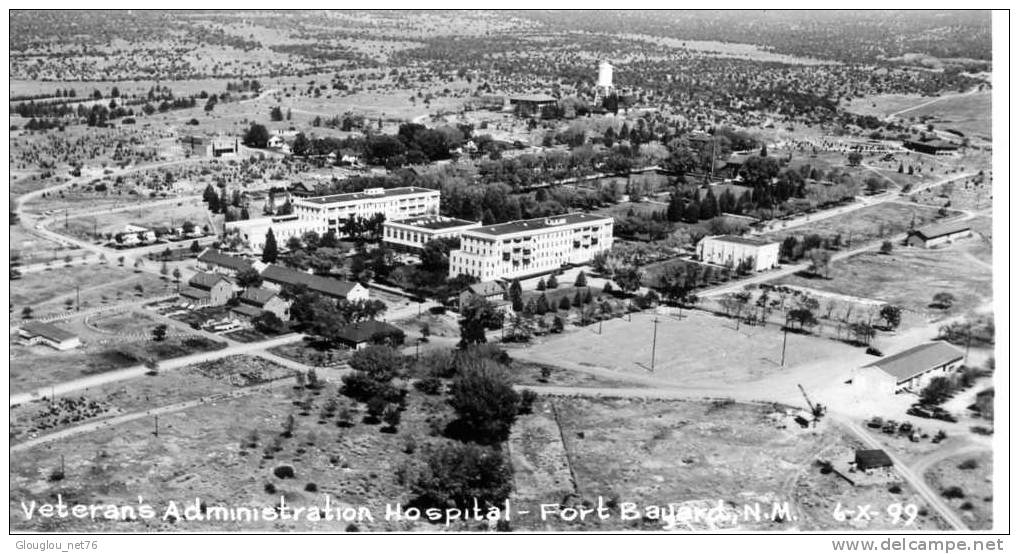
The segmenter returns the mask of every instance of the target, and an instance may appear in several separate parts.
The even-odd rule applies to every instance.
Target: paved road
[[[92,387],[140,377],[151,371],[142,364],[114,371],[102,373],[37,389],[31,392],[15,394],[10,397],[10,405],[25,403],[43,397],[62,395]],[[304,337],[300,334],[291,334],[269,340],[244,344],[238,343],[219,350],[194,354],[161,361],[157,364],[159,371],[163,371],[215,360],[235,355],[258,355],[259,351],[285,344],[302,341]]]

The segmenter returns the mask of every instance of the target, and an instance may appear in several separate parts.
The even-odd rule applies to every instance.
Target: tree
[[[263,249],[261,260],[264,263],[275,263],[278,256],[278,248],[274,234],[271,228],[267,230],[265,243]]]
[[[947,310],[951,308],[955,301],[955,297],[951,293],[945,292],[939,292],[934,295],[932,299],[932,306],[943,310]]]
[[[886,255],[891,253],[893,249],[893,245],[891,241],[885,240],[882,244],[880,248],[880,253]]]
[[[954,387],[952,381],[948,378],[943,376],[939,376],[931,379],[925,388],[921,390],[920,397],[921,403],[927,405],[938,405],[944,402],[954,391]]]
[[[487,328],[499,328],[502,323],[502,314],[496,310],[492,304],[482,297],[474,297],[461,307],[461,318],[459,322],[461,338],[459,348],[465,348],[472,344],[478,344],[488,342],[485,333]]]
[[[483,509],[493,506],[500,506],[509,496],[512,490],[512,470],[506,461],[505,456],[500,450],[476,445],[447,442],[427,451],[424,460],[425,469],[415,478],[410,488],[414,497],[411,503],[416,507],[446,509],[453,506],[463,510],[473,509],[475,505]]]
[[[396,432],[397,427],[401,421],[401,413],[397,406],[392,405],[388,405],[385,409],[382,415],[382,419],[388,426],[388,430],[391,432]]]
[[[283,121],[284,117],[281,108],[278,106],[274,106],[270,111],[270,119],[275,122]]]
[[[889,304],[885,304],[880,310],[879,314],[882,319],[886,322],[888,329],[895,329],[900,325],[901,321],[902,308],[901,307]]]
[[[202,249],[197,240],[195,240],[191,243],[190,247],[190,251],[193,253],[197,254],[202,251]]]
[[[632,293],[636,291],[640,288],[643,278],[642,272],[636,268],[631,266],[624,269],[616,273],[613,277],[613,279],[619,287],[622,292],[627,293]]]
[[[585,272],[581,271],[577,276],[574,285],[576,287],[587,287],[587,280]]]
[[[830,266],[831,258],[830,252],[821,248],[816,248],[807,252],[810,262],[809,271],[814,274],[819,276],[823,274],[827,279]]]
[[[858,166],[861,164],[863,157],[859,152],[851,152],[848,156],[848,162],[850,166]]]
[[[243,138],[243,143],[248,146],[255,148],[266,148],[270,135],[266,127],[260,124],[252,123],[250,127],[246,132]]]
[[[264,311],[253,319],[252,323],[256,330],[266,334],[273,335],[281,333],[286,329],[285,323],[274,313],[269,311]]]
[[[172,275],[175,281],[178,282],[180,281],[182,274],[180,269],[175,267],[172,272]]]
[[[161,324],[153,328],[152,335],[152,340],[156,342],[162,342],[166,337],[168,328],[166,324]]]
[[[556,289],[558,286],[558,281],[555,274],[553,272],[546,281],[546,285],[547,289]]]
[[[512,304],[512,308],[515,312],[519,312],[523,310],[522,289],[518,279],[514,279],[509,288],[509,298]]]
[[[262,283],[262,279],[257,270],[249,267],[238,271],[235,277],[237,285],[243,288],[247,288],[260,287]]]
[[[457,435],[481,444],[495,444],[503,442],[508,438],[510,429],[518,414],[520,398],[507,374],[493,361],[477,357],[462,363],[450,387],[449,403],[456,412],[458,418],[454,425]]]

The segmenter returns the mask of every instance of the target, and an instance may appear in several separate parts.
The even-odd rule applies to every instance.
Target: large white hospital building
[[[461,248],[450,253],[450,278],[462,274],[471,275],[483,281],[515,278],[550,272],[568,264],[582,264],[590,261],[596,253],[610,249],[613,241],[613,218],[582,213],[516,221],[465,230],[460,234]]]
[[[417,187],[400,187],[391,189],[373,188],[358,192],[306,198],[294,198],[293,203],[294,214],[301,220],[313,220],[323,222],[327,229],[331,229],[340,234],[345,221],[354,217],[369,218],[378,213],[383,214],[387,220],[398,220],[427,215],[438,215],[440,191]]]

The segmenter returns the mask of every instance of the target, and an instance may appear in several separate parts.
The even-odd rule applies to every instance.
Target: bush
[[[276,494],[277,490],[276,486],[272,483],[266,483],[264,486],[264,491],[269,494]]]
[[[313,483],[307,483],[303,489],[307,492],[311,492],[313,493],[318,491],[318,489],[317,484]]]
[[[958,486],[953,486],[942,490],[942,496],[949,499],[956,499],[965,497],[963,490]]]
[[[966,460],[959,464],[958,468],[961,470],[970,470],[978,468],[978,463],[976,459],[971,459]]]
[[[483,510],[489,506],[497,506],[504,502],[512,490],[512,471],[501,452],[497,450],[472,444],[447,443],[428,451],[423,460],[425,467],[412,484],[411,491],[415,496],[411,505],[423,508],[435,507],[444,509],[451,506],[461,509],[473,508],[475,501]]]
[[[509,434],[510,429],[518,414],[520,398],[506,374],[493,361],[482,359],[464,365],[450,387],[450,404],[457,413],[458,419],[455,423],[455,434],[468,440],[473,440],[483,444],[493,444],[505,441]]]
[[[436,395],[441,393],[443,388],[443,381],[437,377],[426,377],[426,378],[419,380],[414,383],[414,388],[427,395]]]
[[[273,472],[276,477],[282,479],[295,478],[295,470],[293,466],[289,465],[282,465],[276,467]]]
[[[532,413],[534,401],[535,402],[539,396],[532,390],[528,389],[524,389],[520,394],[518,414],[528,414]]]

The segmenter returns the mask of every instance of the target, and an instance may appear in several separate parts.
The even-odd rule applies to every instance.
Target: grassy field
[[[66,381],[137,365],[146,357],[153,357],[160,360],[221,348],[225,343],[215,343],[201,337],[189,339],[171,336],[162,342],[157,343],[147,339],[127,340],[110,339],[108,343],[86,340],[86,346],[66,351],[56,351],[44,346],[20,346],[11,341],[10,354],[10,384],[12,392],[24,392]]]
[[[778,328],[742,326],[737,333],[733,320],[699,311],[684,311],[683,320],[670,316],[658,316],[654,378],[680,383],[711,386],[720,383],[751,382],[779,372],[782,346],[782,333]],[[539,341],[531,348],[545,357],[565,360],[582,365],[606,368],[625,374],[650,375],[651,350],[655,315],[646,313],[634,313],[630,322],[625,318],[605,320],[601,336],[595,332],[578,332],[550,336]],[[810,336],[789,335],[790,345],[786,359],[787,366],[799,365],[853,350],[849,346]]]
[[[933,295],[939,292],[950,292],[957,300],[947,314],[961,313],[973,308],[990,299],[992,294],[992,274],[986,266],[964,262],[967,250],[982,249],[983,240],[975,237],[963,240],[944,248],[930,250],[896,247],[890,255],[869,252],[833,263],[829,279],[815,279],[794,275],[780,279],[774,284],[799,286],[883,301],[901,306],[919,313],[941,313],[928,307]]]
[[[991,137],[991,102],[992,96],[989,91],[965,95],[952,94],[938,98],[909,95],[881,95],[855,99],[844,107],[848,111],[865,115],[872,115],[883,118],[896,112],[901,119],[914,117],[918,119],[929,116],[934,118],[932,122],[939,130],[954,129],[966,134]]]
[[[57,267],[38,273],[33,273],[11,283],[10,304],[18,314],[24,306],[30,306],[36,317],[46,314],[67,312],[67,300],[74,302],[80,299],[81,309],[85,309],[153,296],[173,293],[177,287],[170,281],[149,273],[135,273],[130,269],[117,267],[115,263],[107,265],[91,265],[89,271],[84,271],[79,267]]]
[[[55,265],[63,261],[66,256],[79,257],[86,253],[83,249],[65,246],[36,234],[19,225],[11,225],[9,238],[10,250],[11,255],[18,255],[23,264],[29,264],[51,262]]]
[[[53,226],[52,230],[75,237],[91,239],[95,236],[108,233],[115,234],[123,231],[126,225],[131,224],[151,229],[160,228],[176,228],[188,220],[199,229],[208,224],[206,205],[199,199],[188,199],[179,201],[176,205],[161,205],[158,209],[144,208],[69,219],[66,226],[61,222]]]
[[[769,240],[780,241],[790,235],[800,237],[811,234],[817,234],[828,237],[840,234],[844,242],[851,239],[853,245],[905,232],[910,228],[911,223],[917,227],[923,226],[940,218],[937,208],[892,202],[885,202],[856,210],[849,213],[835,216],[809,223],[790,229],[769,233],[761,237]]]
[[[924,477],[934,490],[947,497],[944,493],[953,487],[959,487],[962,497],[948,499],[949,504],[973,530],[987,530],[993,527],[993,488],[991,480],[993,476],[993,456],[989,450],[976,454],[969,454],[951,457],[941,461],[925,472]]]
[[[894,475],[882,475],[852,486],[833,474],[822,474],[816,460],[827,459],[842,473],[849,473],[853,450],[859,445],[827,420],[811,429],[802,429],[780,408],[764,405],[624,399],[574,399],[545,400],[515,426],[511,442],[516,484],[514,504],[531,506],[546,502],[578,505],[585,501],[596,505],[601,496],[610,508],[629,501],[643,508],[673,503],[686,508],[714,508],[721,503],[725,519],[716,523],[714,529],[768,530],[899,529],[903,527],[876,520],[866,525],[835,521],[830,514],[837,501],[846,506],[871,503],[882,506],[896,502],[913,502],[922,507],[924,502]],[[555,520],[543,522],[533,516],[516,525],[519,529],[588,531],[659,530],[673,523],[675,529],[702,531],[713,529],[706,522],[647,520],[622,521],[617,507],[604,522],[592,517],[582,523],[565,524]],[[774,503],[789,502],[790,513],[784,522],[767,518]],[[904,529],[938,529],[939,522],[925,515]],[[744,506],[762,505],[762,521],[742,517]],[[887,491],[893,482],[903,488],[899,495]]]

